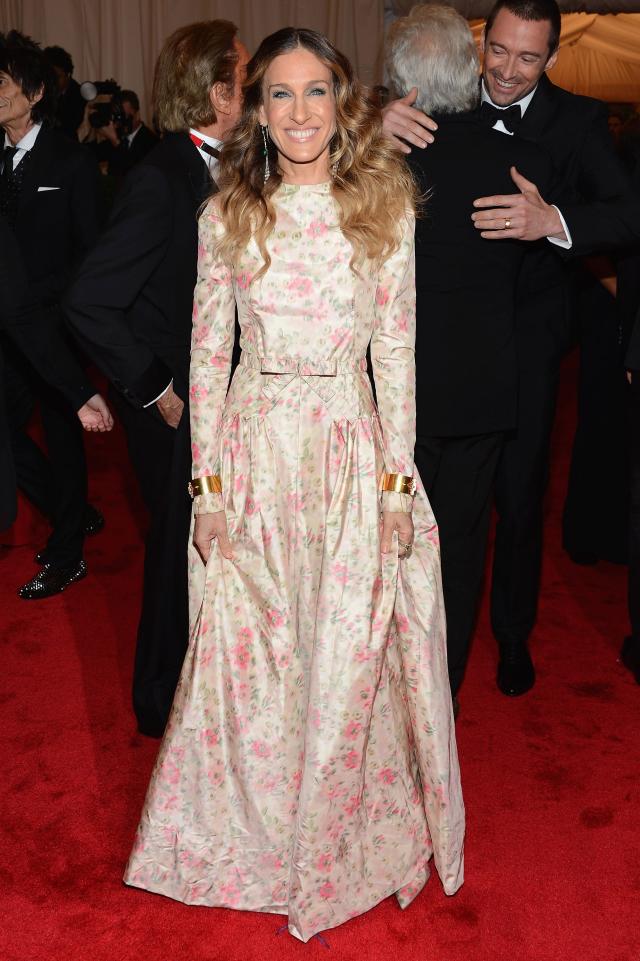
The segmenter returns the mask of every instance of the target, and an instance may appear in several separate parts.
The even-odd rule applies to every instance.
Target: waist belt
[[[294,374],[302,377],[315,376],[335,377],[340,373],[350,373],[367,370],[367,362],[365,358],[344,361],[328,360],[305,360],[283,357],[279,358],[261,357],[243,350],[238,364],[259,371],[264,374]]]

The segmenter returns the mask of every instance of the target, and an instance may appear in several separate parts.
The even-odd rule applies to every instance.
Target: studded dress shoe
[[[70,567],[57,567],[47,563],[41,569],[38,574],[18,590],[18,596],[25,600],[43,599],[62,592],[72,584],[84,578],[87,574],[87,566],[85,561],[81,560],[78,564]]]
[[[637,684],[640,684],[640,641],[632,636],[628,636],[624,640],[620,656],[621,663],[634,675]]]
[[[500,645],[500,658],[497,673],[497,685],[500,691],[507,696],[514,697],[522,695],[531,689],[535,683],[535,669],[526,644],[508,645]]]

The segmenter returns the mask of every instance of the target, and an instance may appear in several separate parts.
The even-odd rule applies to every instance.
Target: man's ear
[[[44,93],[44,85],[42,85],[36,93],[30,98],[29,102],[31,107],[32,107],[37,103],[43,99]]]
[[[545,71],[552,68],[556,63],[559,51],[559,46],[551,55],[545,66]]]
[[[209,98],[216,114],[228,115],[231,111],[231,98],[229,89],[227,85],[221,82],[216,82],[210,90]]]
[[[486,29],[484,29],[481,35],[479,47],[481,53],[483,56],[485,52],[486,38]]]

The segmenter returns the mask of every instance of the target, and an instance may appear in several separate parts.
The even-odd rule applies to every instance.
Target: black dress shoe
[[[105,525],[105,519],[103,515],[95,506],[88,504],[85,512],[83,529],[85,536],[92,536],[102,531]]]
[[[502,693],[511,697],[519,696],[530,690],[535,685],[535,669],[526,644],[500,645],[500,659],[497,672],[497,686]]]
[[[636,683],[640,684],[640,641],[632,636],[629,636],[624,639],[620,657],[622,663],[635,677]]]
[[[18,595],[23,599],[43,599],[62,592],[72,584],[84,578],[87,573],[86,561],[82,560],[77,564],[71,567],[57,567],[47,563],[41,569],[38,574],[18,590]]]

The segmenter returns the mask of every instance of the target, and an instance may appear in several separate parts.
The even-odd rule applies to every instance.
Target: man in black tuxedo
[[[556,61],[561,17],[555,0],[498,0],[487,21],[484,44],[485,54],[481,95],[489,122],[505,135],[517,129],[518,136],[541,145],[551,156],[556,171],[555,188],[559,208],[546,203],[533,183],[513,172],[518,194],[501,193],[475,199],[474,225],[489,244],[521,239],[530,242],[518,281],[516,323],[519,386],[517,426],[504,445],[497,473],[495,499],[498,515],[492,585],[492,626],[501,651],[497,682],[501,692],[515,697],[528,691],[536,680],[527,640],[536,620],[542,547],[543,500],[548,474],[549,443],[554,414],[560,361],[569,343],[571,321],[567,261],[561,247],[569,248],[572,256],[631,243],[640,228],[640,202],[613,150],[603,103],[568,93],[550,83],[544,72]],[[413,93],[386,108],[385,127],[389,134],[421,147],[433,141],[435,124],[412,107]]]
[[[449,673],[454,699],[461,684],[472,634],[483,571],[494,478],[506,431],[514,429],[517,418],[517,364],[515,330],[515,294],[517,279],[526,248],[520,241],[486,244],[469,218],[475,197],[510,190],[512,166],[548,192],[552,175],[550,159],[535,145],[496,132],[478,115],[478,54],[467,22],[450,7],[424,4],[390,26],[387,43],[387,71],[395,89],[404,94],[414,86],[420,90],[417,103],[438,125],[437,139],[428,151],[414,151],[409,162],[427,199],[425,213],[416,224],[417,335],[416,340],[417,435],[415,461],[439,526],[447,627]]]
[[[165,132],[161,143],[128,174],[104,234],[84,263],[66,301],[69,322],[88,351],[119,391],[113,398],[128,435],[129,451],[150,516],[145,555],[144,588],[133,681],[133,702],[140,732],[152,736],[162,736],[188,641],[187,549],[191,510],[187,489],[191,470],[188,393],[192,305],[197,266],[197,215],[202,204],[215,189],[216,158],[221,142],[240,114],[242,77],[248,56],[231,22],[216,20],[183,27],[166,40],[155,70],[154,97],[158,124]]]
[[[121,179],[158,144],[158,138],[143,122],[140,115],[139,98],[133,90],[122,90],[119,96],[125,123],[116,125],[112,122],[99,130],[106,139],[103,143],[109,148],[102,159],[106,160],[108,174]]]
[[[14,31],[0,41],[0,126],[3,131],[4,146],[0,182],[0,211],[10,226],[27,271],[29,294],[52,326],[65,331],[59,303],[77,263],[92,244],[97,232],[97,180],[95,168],[80,146],[47,125],[52,116],[55,93],[54,77],[38,45]],[[87,474],[81,426],[66,402],[8,345],[6,349],[5,389],[18,486],[52,521],[52,533],[44,550],[38,556],[40,571],[18,591],[23,599],[42,599],[61,591],[87,575],[82,549],[88,517],[90,525],[99,526],[103,519],[87,505]],[[35,401],[39,400],[48,460],[26,431],[26,427]]]
[[[77,362],[56,325],[52,324],[37,302],[30,302],[27,275],[11,230],[4,217],[0,216],[0,329],[53,389],[61,391],[85,429],[100,432],[111,429],[113,425],[112,417],[104,401],[87,379],[83,370]],[[14,523],[16,512],[16,478],[11,447],[10,433],[6,420],[4,398],[3,358],[0,352],[0,532]]]
[[[124,157],[122,163],[122,170],[125,174],[144,158],[158,144],[158,138],[141,119],[139,98],[133,90],[122,90],[121,95],[122,107],[131,129],[122,139],[121,145],[124,152]]]

